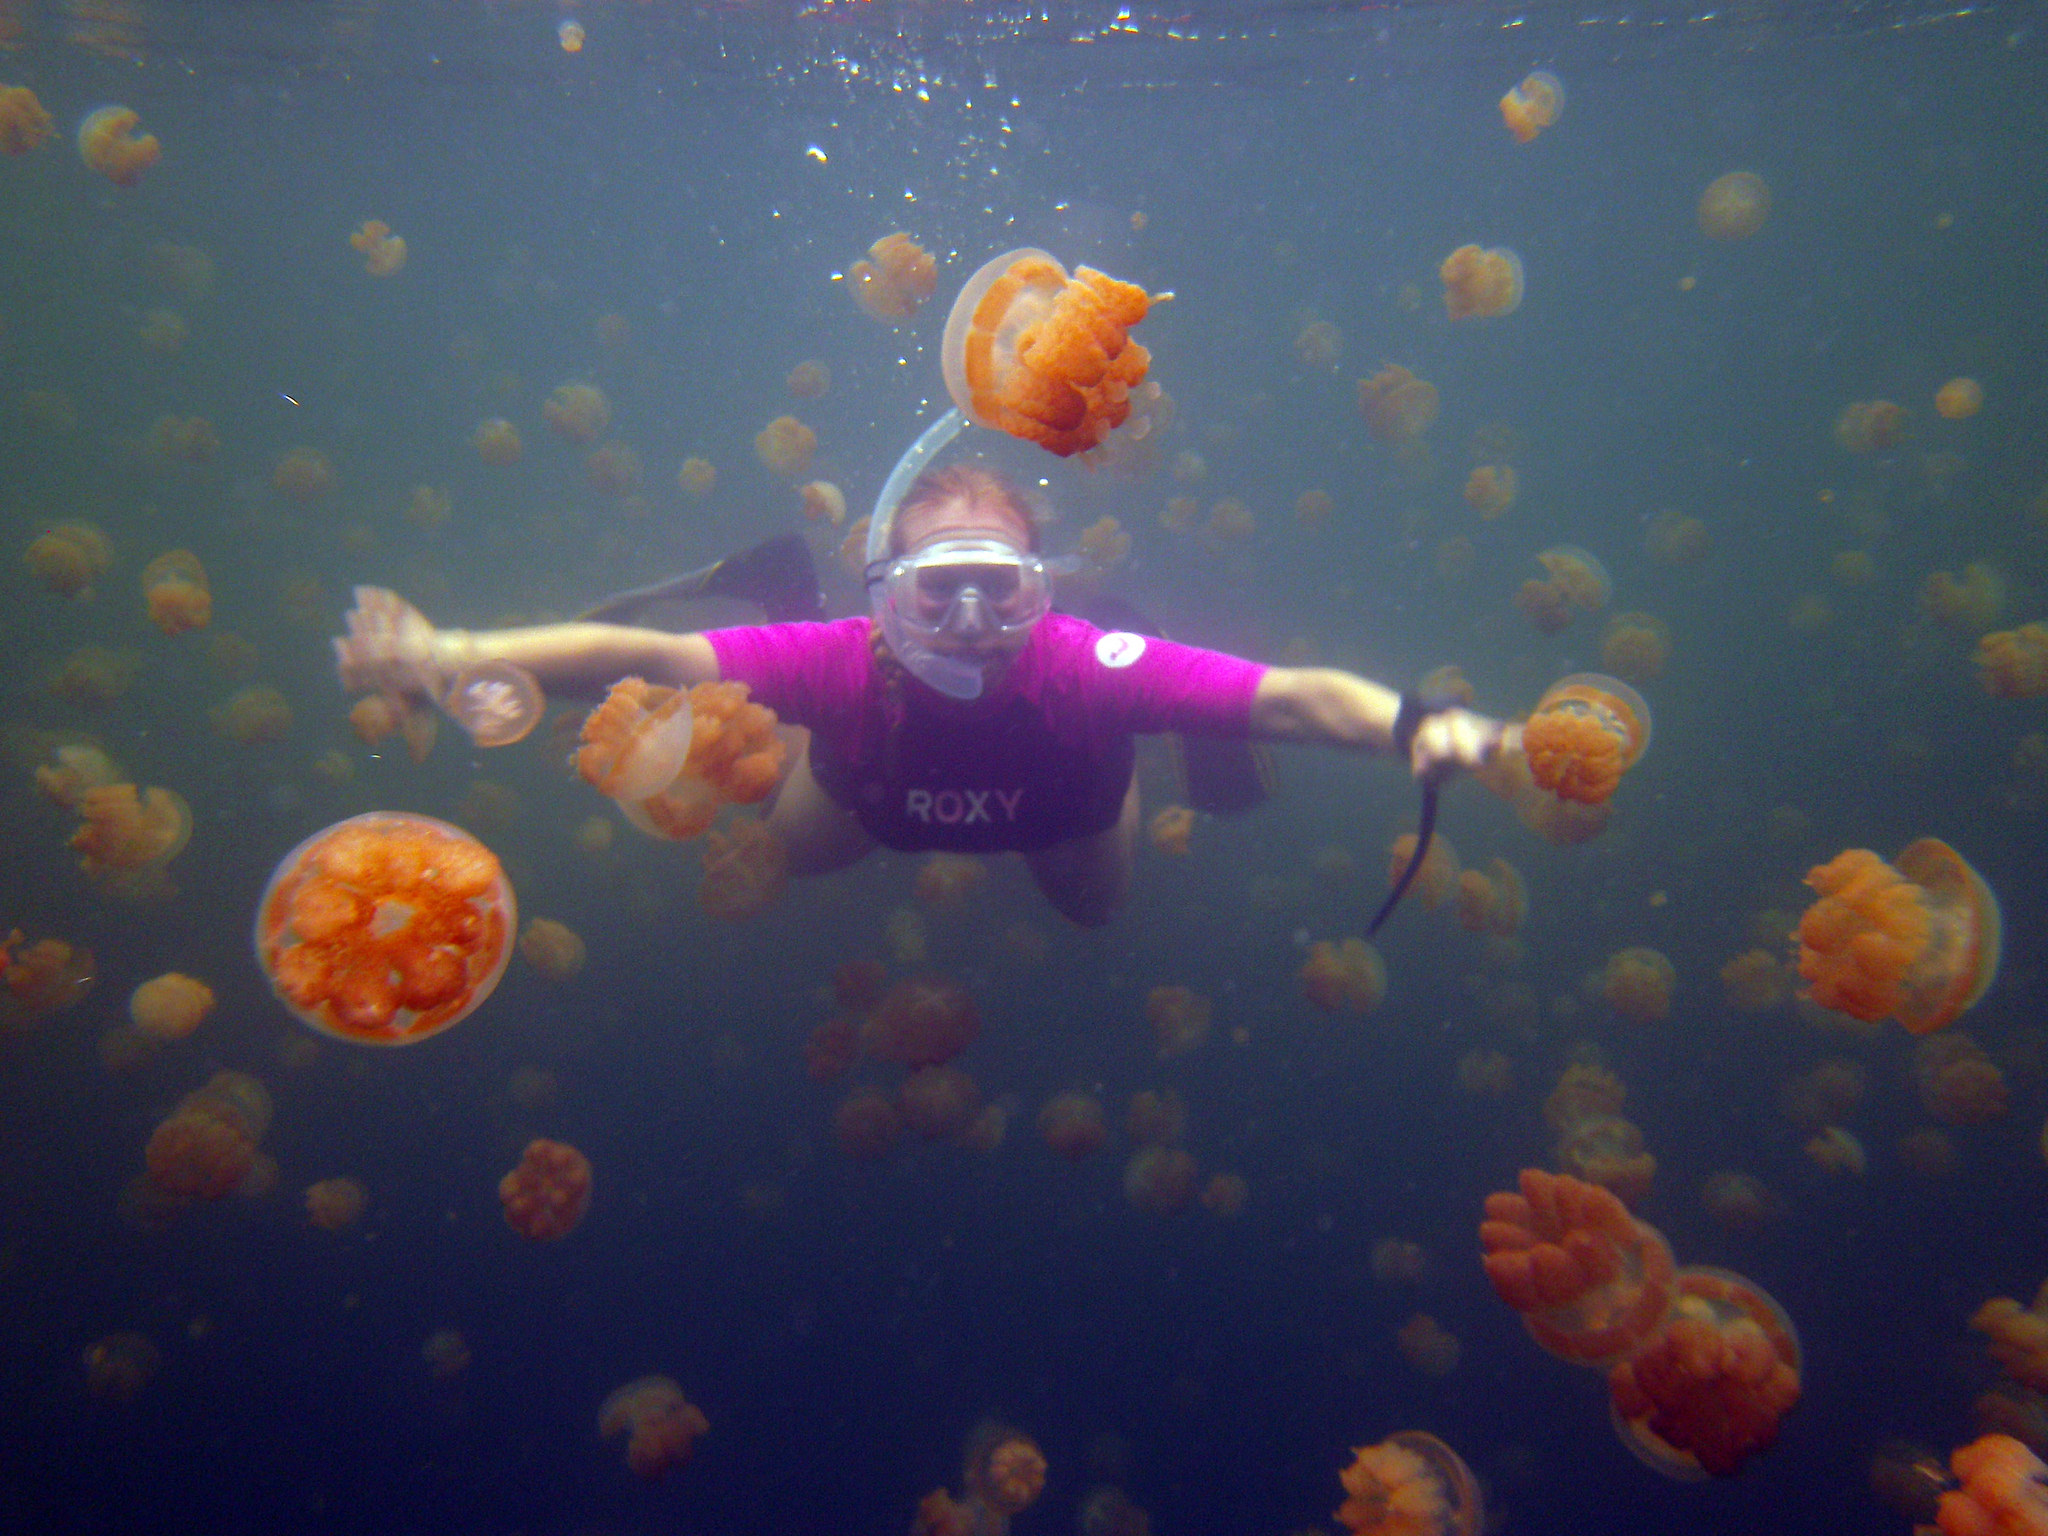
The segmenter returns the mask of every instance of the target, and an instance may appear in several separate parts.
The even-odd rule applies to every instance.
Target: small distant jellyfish
[[[572,55],[582,52],[587,35],[584,26],[573,17],[562,19],[557,28],[557,36],[559,45],[564,52]]]
[[[1937,412],[1944,420],[1959,421],[1975,415],[1983,405],[1983,389],[1974,378],[1958,377],[1947,381],[1936,392],[1934,403]]]
[[[139,114],[129,107],[115,105],[99,108],[85,119],[78,132],[78,146],[81,158],[90,169],[97,171],[118,187],[132,187],[138,184],[143,172],[161,159],[161,145],[154,134],[137,134]]]
[[[1508,247],[1484,248],[1472,243],[1456,248],[1439,266],[1447,315],[1452,320],[1495,318],[1509,314],[1519,307],[1524,293],[1524,270],[1519,256]]]
[[[466,1371],[472,1361],[472,1354],[463,1335],[455,1329],[439,1329],[429,1336],[422,1346],[421,1354],[431,1377],[438,1381],[451,1380]]]
[[[587,1213],[591,1196],[592,1174],[590,1162],[578,1149],[561,1142],[537,1138],[528,1143],[519,1165],[500,1180],[499,1192],[508,1226],[534,1242],[557,1241],[567,1236],[579,1226]]]
[[[394,276],[406,263],[408,251],[405,238],[395,234],[383,220],[365,219],[349,237],[350,246],[364,257],[364,271],[374,277]]]
[[[1554,125],[1561,117],[1565,104],[1564,86],[1555,74],[1538,70],[1530,73],[1500,98],[1499,106],[1505,126],[1518,144],[1529,144],[1545,129]]]
[[[1771,198],[1768,186],[1760,176],[1748,171],[1734,171],[1716,178],[1702,193],[1697,210],[1698,223],[1702,233],[1713,239],[1732,242],[1751,238],[1762,229],[1770,212]]]
[[[152,1341],[140,1333],[123,1331],[106,1335],[86,1347],[82,1355],[88,1391],[95,1400],[106,1404],[123,1405],[133,1401],[155,1377],[161,1364],[161,1354]]]

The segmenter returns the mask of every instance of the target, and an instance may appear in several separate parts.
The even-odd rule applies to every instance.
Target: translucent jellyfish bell
[[[442,708],[469,734],[477,746],[489,748],[512,745],[530,735],[544,712],[545,698],[537,679],[525,669],[507,661],[491,660],[466,668],[455,677],[442,698]]]

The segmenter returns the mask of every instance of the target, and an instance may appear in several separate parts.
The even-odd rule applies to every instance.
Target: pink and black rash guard
[[[871,653],[868,617],[707,631],[724,679],[747,683],[753,698],[812,732],[810,768],[820,786],[884,846],[905,851],[1032,851],[1114,825],[1133,771],[1136,735],[1160,733],[1236,737],[1249,734],[1253,695],[1266,668],[1258,663],[1153,637],[1103,631],[1067,614],[1053,613],[1042,619],[1006,677],[988,697],[962,704],[907,681],[893,691]]]

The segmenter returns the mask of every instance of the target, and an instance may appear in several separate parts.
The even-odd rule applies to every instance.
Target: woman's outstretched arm
[[[441,630],[396,594],[380,588],[356,588],[355,605],[346,616],[347,634],[334,640],[339,675],[346,690],[440,698],[446,683],[464,668],[488,660],[508,661],[530,671],[548,692],[557,696],[598,694],[625,675],[634,675],[672,687],[719,680],[719,667],[711,644],[700,634],[676,634],[628,626],[576,622],[488,631]]]
[[[1253,735],[1275,741],[1314,743],[1382,753],[1393,752],[1402,696],[1386,686],[1338,669],[1273,667],[1263,673],[1252,703]],[[1417,725],[1410,749],[1410,767],[1418,777],[1442,777],[1446,772],[1480,770],[1505,752],[1519,749],[1519,728],[1461,708],[1428,713]]]

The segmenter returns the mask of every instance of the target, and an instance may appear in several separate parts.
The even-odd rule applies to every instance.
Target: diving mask
[[[1014,634],[1035,624],[1051,608],[1051,579],[1045,562],[1035,555],[1019,551],[999,539],[978,536],[947,539],[869,569],[868,582],[874,604],[887,609],[901,625],[925,638],[964,641]]]

